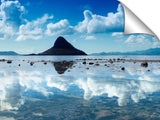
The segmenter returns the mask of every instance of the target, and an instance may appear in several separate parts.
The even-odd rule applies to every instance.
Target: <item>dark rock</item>
[[[88,55],[86,53],[78,49],[77,49],[74,47],[67,41],[62,37],[58,37],[56,41],[55,42],[53,47],[43,52],[38,54],[39,55]]]
[[[34,62],[30,62],[30,65],[33,66]]]
[[[96,65],[95,63],[95,66],[99,66],[98,62]]]
[[[109,62],[112,64],[113,62],[110,58]]]
[[[48,62],[44,62],[44,65],[48,64],[46,63]]]
[[[0,59],[0,63],[1,62],[7,61],[4,59]]]
[[[118,58],[117,61],[120,61],[120,58]]]
[[[142,63],[141,62],[141,67],[148,67],[148,63],[146,62]]]
[[[12,60],[7,60],[7,63],[10,64],[12,63]]]
[[[62,61],[63,65],[64,64],[68,61],[63,60],[65,61]]]
[[[125,69],[125,67],[122,67],[121,70],[124,71]]]
[[[83,62],[83,64],[86,64],[86,62]]]
[[[91,62],[90,61],[89,65],[93,65],[95,63]]]

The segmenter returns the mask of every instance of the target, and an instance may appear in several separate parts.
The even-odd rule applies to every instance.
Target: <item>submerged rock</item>
[[[30,65],[33,66],[34,62],[30,62]]]
[[[95,66],[99,66],[98,62],[96,65],[95,63]]]
[[[113,64],[112,58],[111,60],[110,58],[108,62],[111,62],[109,63]]]
[[[148,63],[146,62],[142,63],[141,62],[141,67],[148,67]]]
[[[89,65],[93,65],[95,63],[91,62],[90,61]]]
[[[12,63],[12,60],[7,60],[7,63],[10,64]]]
[[[4,59],[0,59],[0,63],[1,62],[7,61]]]
[[[44,65],[48,64],[46,63],[48,62],[44,62]]]
[[[122,67],[121,70],[124,71],[125,69],[125,67]]]

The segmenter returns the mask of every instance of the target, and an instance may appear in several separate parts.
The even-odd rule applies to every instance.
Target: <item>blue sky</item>
[[[142,50],[150,48],[155,48],[160,47],[160,44],[158,40],[152,36],[140,34],[130,35],[124,36],[122,33],[124,29],[124,16],[123,9],[119,2],[115,0],[37,0],[1,0],[0,11],[0,51],[15,51],[19,53],[38,53],[43,51],[53,46],[55,41],[58,36],[63,36],[71,43],[76,47],[83,50],[87,53],[104,52],[118,51],[123,52],[127,51]]]

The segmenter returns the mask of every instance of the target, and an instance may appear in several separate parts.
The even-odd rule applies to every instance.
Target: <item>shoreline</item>
[[[23,60],[21,61],[33,62],[37,63],[35,62],[69,62],[67,61],[76,62],[87,62],[88,61],[93,62],[108,63],[123,62],[135,62],[133,63],[138,62],[160,62],[160,60],[142,60],[128,59],[118,59],[120,58],[116,59],[112,58],[114,59],[87,59],[83,58],[85,59],[81,59],[67,60],[69,61],[65,60],[58,61],[48,60],[41,60],[35,61],[27,60]],[[11,62],[15,60],[5,59],[0,59],[0,62],[6,62],[10,61]]]

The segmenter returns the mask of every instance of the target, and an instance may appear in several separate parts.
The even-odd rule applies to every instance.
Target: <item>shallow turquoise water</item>
[[[140,63],[124,62],[110,64],[102,60],[98,61],[99,66],[89,65],[89,62],[98,62],[91,60],[86,61],[87,64],[83,64],[83,60],[76,60],[78,59],[87,58],[108,59],[112,58],[139,59],[156,59],[160,60],[160,56],[97,56],[99,57],[91,56],[17,56],[0,56],[0,59],[8,59],[13,60],[11,64],[7,64],[6,62],[0,62],[0,101],[1,99],[0,108],[0,119],[25,119],[29,120],[42,119],[46,120],[61,119],[91,119],[89,120],[98,119],[115,119],[126,120],[131,119],[135,120],[150,119],[160,119],[160,63],[149,63],[149,67],[145,68],[141,67]],[[41,61],[39,60],[53,61],[55,62],[47,62],[46,66],[43,62],[35,62],[32,67],[29,63],[31,61]],[[59,63],[65,59],[66,63]],[[126,67],[124,71],[121,70],[122,67]],[[103,64],[109,65],[107,67]]]

